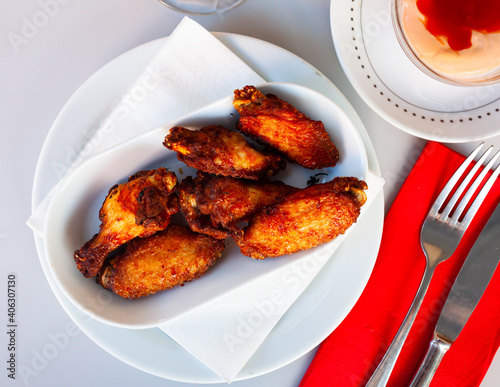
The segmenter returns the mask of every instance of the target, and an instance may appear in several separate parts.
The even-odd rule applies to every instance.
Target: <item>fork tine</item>
[[[461,217],[469,202],[489,171],[490,172],[495,162],[500,155],[500,151],[498,151],[491,159],[488,163],[483,169],[479,176],[475,180],[460,203],[452,217],[450,224],[454,226],[458,223],[460,217]],[[480,198],[479,202],[475,200],[467,212],[471,212],[470,220],[472,218],[481,204],[489,190],[493,184],[500,171],[496,168],[479,193],[476,199]],[[465,220],[465,216],[462,221],[463,223]]]
[[[490,146],[483,154],[466,176],[451,198],[442,212],[441,217],[447,218],[451,213],[453,209],[456,205],[467,187],[476,174],[479,169],[483,164],[489,154],[492,150],[494,146]],[[482,179],[487,172],[482,171],[485,173],[481,175],[481,177],[476,179],[475,182],[476,184],[477,182],[476,189],[478,184],[482,181]],[[470,197],[474,193],[475,189],[470,193]],[[462,204],[464,201],[462,199]],[[455,210],[455,215],[457,212]]]
[[[449,180],[438,196],[431,208],[428,214],[437,217],[440,209],[446,200],[450,193],[465,171],[470,164],[483,146],[485,143],[480,143],[471,153],[467,158],[461,165]]]
[[[500,163],[494,170],[483,187],[470,207],[462,220],[460,225],[460,229],[465,230],[468,226],[490,190],[500,173]],[[485,170],[489,171],[490,169],[485,167]],[[500,152],[497,152],[497,156]]]

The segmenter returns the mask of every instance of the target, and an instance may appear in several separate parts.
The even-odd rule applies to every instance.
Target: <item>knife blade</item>
[[[460,333],[479,302],[491,279],[500,261],[500,204],[492,214],[480,234],[466,258],[448,296],[439,318],[434,332],[434,336],[427,353],[410,386],[415,387],[428,386],[442,358]]]

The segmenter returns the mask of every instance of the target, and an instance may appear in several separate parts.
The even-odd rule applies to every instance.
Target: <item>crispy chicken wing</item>
[[[186,226],[170,225],[167,229],[147,238],[137,238],[130,242],[126,247],[125,251],[114,256],[103,268],[96,281],[104,287],[123,297],[131,299],[146,296],[196,279],[208,270],[221,255],[224,248],[224,241],[215,239],[205,235],[195,233]]]
[[[247,86],[242,89],[234,91],[234,106],[239,113],[240,117],[237,127],[243,134],[269,145],[284,154],[290,160],[308,169],[318,169],[335,166],[339,157],[338,150],[331,140],[321,121],[313,121],[290,104],[271,94],[265,95],[253,86]]]
[[[191,130],[181,127],[172,127],[163,144],[169,149],[177,152],[178,159],[188,165],[202,171],[219,175],[257,180],[262,177],[275,175],[280,170],[285,168],[286,164],[279,154],[261,152],[251,146],[241,134],[218,125],[214,125],[195,130]]]
[[[266,179],[255,181],[219,176],[198,172],[196,179],[187,178],[180,184],[180,206],[193,230],[211,235],[218,238],[227,238],[232,233],[242,233],[237,226],[237,222],[246,221],[256,212],[263,207],[279,202],[287,195],[299,189],[285,184],[279,181],[271,181]]]
[[[204,174],[197,182],[196,198],[198,207],[203,214],[210,215],[213,224],[227,228],[234,228],[239,221],[246,221],[256,212],[263,207],[276,203],[292,192],[296,192],[298,188],[287,185],[280,181],[272,181],[265,179],[256,182],[247,180],[237,179],[226,177],[212,176]]]
[[[279,203],[264,208],[254,215],[245,229],[243,236],[235,239],[242,253],[255,259],[261,259],[289,254],[314,247],[322,243],[330,241],[340,234],[344,233],[357,219],[360,212],[360,207],[366,202],[366,195],[363,191],[368,188],[365,182],[352,177],[338,178],[326,183],[311,186],[289,195]]]
[[[214,226],[209,216],[201,213],[198,207],[196,197],[196,185],[195,180],[190,176],[188,176],[180,183],[178,195],[180,208],[191,230],[200,233],[211,236],[217,239],[225,239],[229,237],[229,231],[223,228]]]
[[[167,171],[164,167],[155,170],[138,172],[129,178],[128,182],[112,187],[109,192],[99,212],[99,218],[101,222],[99,232],[81,248],[73,254],[78,268],[85,277],[92,277],[98,273],[107,255],[116,248],[136,237],[147,237],[158,231],[166,228],[170,222],[171,216],[180,210],[175,192],[177,185],[177,179],[174,173]]]

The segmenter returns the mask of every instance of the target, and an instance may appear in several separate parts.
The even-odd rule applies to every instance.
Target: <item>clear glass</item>
[[[220,14],[234,8],[244,2],[246,0],[158,0],[164,5],[174,10],[185,14],[198,15]]]
[[[471,86],[478,86],[496,83],[500,81],[500,33],[484,34],[477,33],[473,41],[473,47],[458,52],[451,49],[443,39],[438,39],[428,32],[423,22],[424,17],[418,10],[415,0],[392,0],[392,19],[397,39],[404,52],[417,68],[433,78],[449,84]]]

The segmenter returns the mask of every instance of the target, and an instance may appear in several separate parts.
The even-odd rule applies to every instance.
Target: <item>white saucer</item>
[[[363,251],[356,247],[356,238],[347,238],[337,251],[341,258],[329,261],[311,284],[282,318],[235,380],[252,378],[272,371],[288,364],[312,350],[332,332],[351,310],[365,286],[372,271],[377,255],[381,237],[384,215],[383,195],[379,194],[365,214],[365,221],[360,223],[352,232],[364,235]],[[61,111],[44,144],[36,170],[33,191],[33,209],[37,206],[58,180],[54,170],[57,165],[63,165],[69,156],[68,149],[74,149],[79,142],[86,138],[89,126],[98,123],[107,113],[107,109],[130,85],[130,81],[138,76],[163,43],[162,39],[156,40],[135,48],[112,61],[98,71],[79,88]],[[51,288],[65,310],[85,334],[113,356],[138,369],[163,378],[190,383],[223,383],[222,379],[186,351],[158,328],[140,329],[126,329],[102,323],[75,307],[61,291],[44,256],[44,240],[35,234],[35,239],[41,264]],[[302,59],[279,47],[260,40],[239,35],[216,33],[217,37],[265,79],[274,82],[290,82],[309,87],[329,98],[342,108],[354,124],[363,142],[367,156],[369,169],[376,173],[380,173],[374,150],[363,124],[350,104],[335,86],[316,69]]]
[[[465,142],[486,139],[500,134],[500,84],[478,87],[452,86],[433,79],[425,75],[413,65],[400,48],[393,29],[390,6],[391,0],[353,0],[349,1],[331,0],[330,16],[333,41],[341,64],[352,85],[368,105],[393,125],[413,135],[426,139],[444,142]]]

